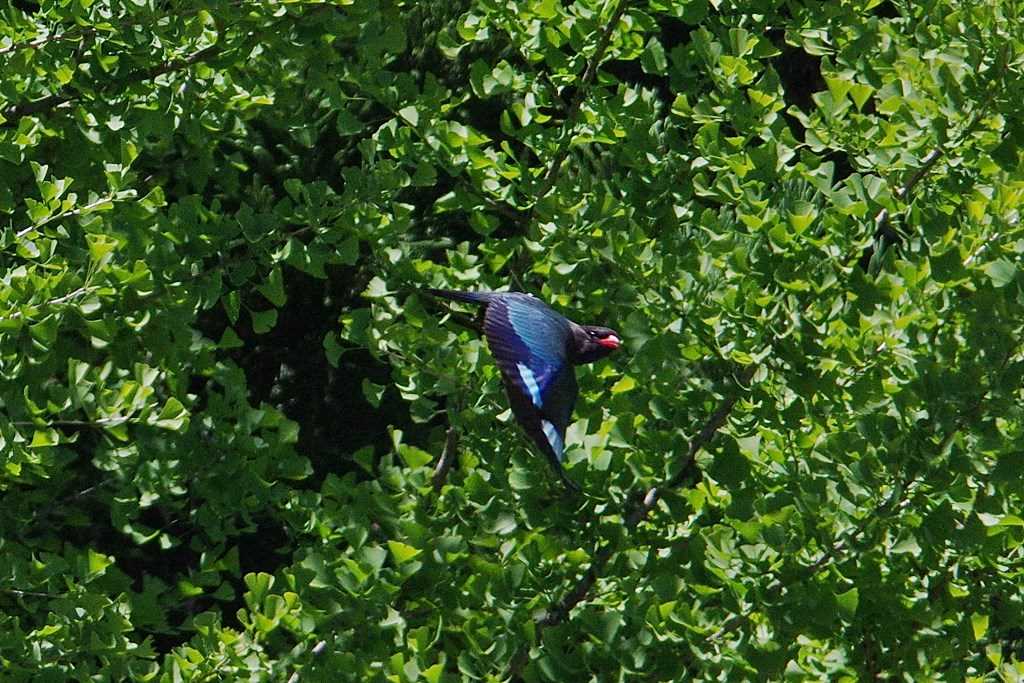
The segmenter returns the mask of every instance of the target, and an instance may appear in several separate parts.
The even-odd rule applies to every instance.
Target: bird
[[[579,492],[580,488],[565,472],[562,464],[565,446],[565,433],[571,418],[578,391],[574,366],[595,362],[621,347],[622,341],[618,333],[608,327],[578,324],[568,319],[531,294],[518,292],[464,291],[426,288],[426,292],[435,297],[481,306],[482,331],[501,374],[513,414],[535,445],[548,460],[556,473],[570,491]]]

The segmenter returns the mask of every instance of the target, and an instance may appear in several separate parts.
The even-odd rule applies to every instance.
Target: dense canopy
[[[1024,228],[1024,8],[1015,0],[415,0],[0,0],[0,678],[6,681],[548,681],[805,679],[1016,680],[1024,673],[1024,348]],[[622,334],[622,351],[577,371],[580,394],[566,438],[565,465],[584,493],[571,497],[515,425],[487,344],[422,292],[422,288],[529,291],[575,321],[607,325]]]

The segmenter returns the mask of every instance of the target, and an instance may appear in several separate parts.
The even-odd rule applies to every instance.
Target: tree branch
[[[695,457],[698,452],[709,445],[718,431],[725,423],[740,396],[739,390],[751,380],[758,366],[751,365],[744,369],[736,379],[737,391],[725,399],[706,422],[698,434],[691,440],[685,461],[680,471],[663,485],[649,488],[626,516],[627,534],[631,532],[645,519],[656,504],[661,491],[677,487],[696,470]],[[607,564],[618,549],[613,543],[602,547],[583,576],[536,624],[536,638],[540,639],[540,632],[544,627],[557,625],[566,621],[572,609],[585,600]],[[506,677],[517,677],[528,661],[528,647],[520,648],[511,661]]]
[[[923,473],[914,478],[899,483],[884,501],[880,503],[850,531],[836,540],[814,561],[793,574],[791,580],[786,582],[776,579],[769,585],[768,590],[779,590],[796,583],[807,581],[840,561],[840,554],[848,551],[851,545],[867,532],[869,523],[883,516],[900,514],[913,504],[913,495],[926,477]],[[1007,351],[986,388],[979,393],[975,401],[961,413],[953,427],[943,437],[935,449],[939,455],[943,454],[957,434],[966,429],[969,419],[976,419],[996,380],[1003,372],[1020,347],[1020,342],[1015,342]],[[745,614],[735,614],[724,622],[719,629],[708,637],[707,641],[714,641],[737,629],[749,615]]]
[[[49,223],[58,220],[88,213],[108,203],[112,204],[121,198],[115,193],[111,193],[100,197],[90,204],[81,206],[77,206],[72,209],[51,215],[39,223],[28,226],[16,232],[15,236],[20,239],[33,231],[38,230]]]
[[[104,428],[109,425],[132,424],[142,424],[141,418],[137,417],[115,416],[117,417],[103,418],[95,420],[52,420],[45,423],[45,425],[40,425],[34,422],[21,420],[9,422],[11,425],[19,427],[43,427],[41,426],[56,428]]]
[[[66,303],[98,289],[98,286],[92,286],[88,284],[61,296],[36,304],[30,304],[30,307],[34,308],[49,307]],[[21,310],[17,310],[6,314],[6,318],[11,320],[23,317],[25,313]]]
[[[977,127],[986,114],[994,96],[995,92],[990,92],[988,97],[975,114],[959,136],[957,142],[949,145],[936,147],[923,159],[920,167],[896,190],[895,197],[901,201],[905,201],[918,183],[928,175],[938,162],[946,153],[947,149],[958,147]],[[876,214],[875,225],[876,234],[887,227],[889,223],[890,215],[887,208],[883,208]]]
[[[619,0],[618,5],[607,23],[580,81],[574,98],[567,112],[557,151],[535,194],[533,205],[525,222],[527,231],[533,222],[536,206],[552,189],[557,180],[561,167],[568,155],[573,131],[576,125],[577,117],[601,62],[610,43],[612,35],[628,4],[628,0]],[[518,256],[508,261],[512,275],[517,278],[516,273],[524,271],[530,260],[529,253],[524,246],[520,244]]]
[[[0,49],[0,57],[26,49],[35,49],[43,47],[48,44],[75,39],[80,39],[96,33],[96,28],[86,28],[78,26],[73,26],[63,33],[57,34],[51,34],[23,43],[13,43],[5,48]]]
[[[572,131],[575,126],[579,111],[586,96],[590,85],[596,75],[599,66],[610,43],[611,37],[627,6],[627,0],[620,0],[616,9],[610,18],[599,40],[594,53],[589,61],[574,98],[568,111],[559,147],[553,160],[535,197],[535,202],[540,200],[550,191],[557,179],[561,166],[568,154]]]
[[[220,49],[219,45],[214,44],[195,52],[184,58],[169,61],[144,70],[135,71],[126,75],[124,79],[115,83],[122,92],[126,86],[145,81],[152,80],[161,75],[186,69],[219,53]],[[15,122],[23,116],[47,112],[60,106],[77,100],[82,96],[78,93],[72,94],[63,94],[59,92],[42,98],[11,107],[2,112],[2,116],[9,122],[1,124],[5,126]],[[66,85],[63,91],[71,89]]]
[[[434,471],[432,479],[432,483],[435,491],[439,491],[447,480],[447,476],[456,458],[458,442],[458,432],[453,426],[449,426],[447,431],[445,445]]]

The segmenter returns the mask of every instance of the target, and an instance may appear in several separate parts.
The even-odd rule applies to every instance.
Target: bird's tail
[[[477,304],[488,304],[494,297],[496,293],[490,292],[473,292],[450,290],[427,288],[423,288],[424,291],[436,297],[452,300]]]
[[[556,472],[570,494],[575,495],[580,494],[582,490],[579,484],[578,484],[568,476],[561,464],[554,460],[550,460]]]

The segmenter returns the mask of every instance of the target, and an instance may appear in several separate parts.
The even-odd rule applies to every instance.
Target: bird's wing
[[[541,420],[541,428],[544,434],[545,440],[551,447],[554,456],[558,463],[562,462],[564,454],[564,443],[566,430],[570,422],[578,392],[574,368],[567,363],[548,385],[548,395],[543,406],[540,410]]]
[[[457,301],[476,304],[488,304],[497,297],[501,297],[501,293],[490,292],[486,291],[474,292],[428,288],[423,288],[424,291],[436,297]]]
[[[557,468],[563,457],[565,431],[570,420],[577,393],[574,369],[567,356],[566,347],[571,331],[568,321],[538,300],[526,295],[510,294],[492,300],[487,310],[484,328],[490,349],[502,373],[514,413],[529,435]]]

